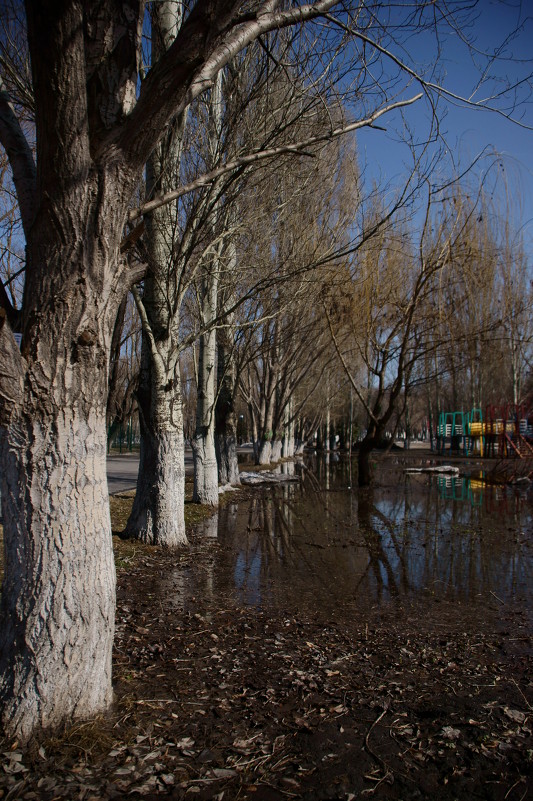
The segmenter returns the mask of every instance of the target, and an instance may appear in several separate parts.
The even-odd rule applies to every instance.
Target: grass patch
[[[125,528],[132,508],[134,497],[134,493],[120,493],[122,494],[110,496],[109,500],[112,532],[115,535],[121,533]]]
[[[147,553],[151,547],[136,540],[124,540],[114,534],[113,539],[113,547],[115,564],[117,571],[126,569],[132,565],[137,557],[143,553]]]
[[[48,758],[53,758],[54,767],[63,766],[81,758],[85,761],[97,759],[106,756],[113,747],[119,744],[116,734],[113,729],[114,718],[117,712],[114,711],[105,716],[103,715],[66,726],[62,729],[54,733],[43,732],[32,745],[43,744]],[[121,731],[120,744],[128,740],[128,731],[124,736]],[[129,737],[134,737],[132,732]]]
[[[110,508],[112,531],[114,535],[118,535],[125,529],[132,507],[135,494],[135,490],[125,492],[110,496]],[[202,521],[211,516],[215,510],[211,507],[193,503],[192,501],[193,487],[193,481],[187,478],[185,485],[185,501],[184,510],[185,524],[186,528]]]

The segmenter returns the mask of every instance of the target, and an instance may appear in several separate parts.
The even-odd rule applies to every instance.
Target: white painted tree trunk
[[[274,420],[274,406],[273,393],[271,390],[268,396],[264,395],[261,401],[261,428],[263,433],[259,443],[257,462],[260,465],[271,464],[272,460],[273,424]]]
[[[139,392],[139,414],[141,433],[140,459],[136,495],[125,534],[148,544],[164,546],[169,548],[178,547],[187,543],[184,515],[185,480],[183,418],[179,368],[175,368],[175,381],[166,387],[157,386],[159,382],[147,380],[148,386]],[[146,344],[143,348],[143,362],[148,358],[144,352]]]
[[[106,471],[106,410],[108,359],[114,322],[120,297],[112,280],[102,280],[103,265],[115,259],[113,245],[118,246],[119,232],[110,225],[107,236],[89,238],[90,248],[80,233],[90,218],[98,231],[111,201],[120,208],[121,198],[110,182],[104,190],[95,171],[84,182],[74,186],[68,203],[56,206],[54,226],[44,213],[35,221],[27,258],[38,268],[28,279],[28,326],[20,353],[3,317],[0,321],[0,379],[2,399],[0,444],[5,566],[0,618],[0,715],[5,733],[25,740],[41,727],[47,728],[103,711],[112,701],[111,656],[114,631],[115,577]],[[73,232],[63,243],[62,231]]]
[[[197,426],[197,430],[192,444],[194,468],[194,480],[193,501],[202,505],[218,506],[219,497],[218,492],[218,468],[212,428],[209,424],[202,427]]]
[[[293,431],[292,429],[289,435],[287,445],[287,457],[289,458],[294,456],[295,454],[295,440]]]
[[[206,332],[200,336],[199,344],[196,427],[192,446],[193,450],[194,476],[193,502],[218,507],[218,468],[216,455],[214,430],[215,424],[216,364],[216,333],[214,325],[217,315],[219,274],[220,270],[219,245],[213,246],[206,265],[201,289],[202,299],[201,320]],[[212,161],[216,162],[220,138],[220,130],[222,110],[222,73],[219,73],[212,89],[209,107],[210,148]],[[211,212],[212,229],[214,233],[218,203]]]
[[[272,449],[272,445],[271,441],[266,439],[262,439],[259,444],[257,460],[257,465],[266,465],[271,463]]]
[[[82,718],[104,710],[112,700],[111,677],[111,656],[114,631],[115,573],[110,526],[106,471],[105,406],[102,402],[102,408],[86,417],[81,412],[68,408],[4,433],[1,438],[2,476],[2,499],[6,559],[2,603],[2,630],[0,642],[0,696],[4,729],[26,740],[37,727],[50,728],[67,719]],[[32,469],[36,465],[46,465],[46,471]],[[20,510],[20,490],[24,504]]]
[[[295,450],[294,427],[294,420],[292,419],[293,405],[293,401],[289,400],[284,412],[284,431],[282,453],[283,458],[290,458],[294,456]]]
[[[140,459],[135,499],[124,535],[149,544],[172,548],[187,544],[184,516],[185,481],[183,419],[178,350],[179,342],[179,316],[180,300],[174,288],[173,233],[176,227],[177,204],[169,204],[149,214],[146,220],[146,245],[150,268],[145,280],[141,309],[143,336],[140,379],[137,393],[141,436]],[[147,196],[174,188],[179,180],[183,129],[186,120],[184,115],[176,121],[163,142],[155,149],[148,162],[146,172]],[[153,8],[152,27],[153,31],[152,52],[154,63],[168,49],[176,37],[180,23],[180,8],[176,0],[165,0]]]
[[[282,449],[282,441],[276,438],[272,441],[271,452],[271,462],[275,463],[281,459]]]
[[[193,450],[194,478],[193,501],[197,503],[214,506],[218,506],[218,469],[215,446],[214,429],[216,331],[211,329],[199,339],[198,382],[196,420],[196,427],[192,446]],[[211,275],[204,296],[204,317],[206,321],[215,319],[217,298],[217,275]]]

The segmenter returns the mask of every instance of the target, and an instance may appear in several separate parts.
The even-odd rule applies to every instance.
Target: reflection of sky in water
[[[481,488],[478,481],[473,491],[469,478],[427,477],[425,481],[425,489],[432,502],[429,511],[427,500],[418,498],[409,503],[408,510],[396,507],[387,499],[376,502],[376,506],[400,531],[408,525],[410,542],[407,557],[407,568],[410,587],[416,589],[438,583],[450,593],[469,595],[496,592],[508,597],[521,593],[529,593],[528,585],[532,575],[531,541],[526,541],[525,528],[531,536],[531,509],[525,492],[512,488],[489,486]],[[397,573],[400,568],[400,558],[387,533],[381,529],[393,569]]]
[[[263,584],[261,592],[258,592],[260,581],[261,570],[264,560],[260,552],[256,553],[247,563],[245,555],[242,551],[237,556],[234,573],[235,587],[242,603],[249,605],[255,605],[267,602],[267,589]]]
[[[323,464],[315,471],[322,486],[328,481],[331,492],[323,492],[315,482],[258,491],[249,501],[240,501],[229,518],[221,511],[220,541],[225,545],[226,564],[217,564],[216,571],[221,584],[231,581],[239,603],[290,608],[303,607],[318,614],[334,608],[367,606],[402,595],[425,594],[472,601],[490,598],[531,600],[533,567],[531,501],[528,493],[491,487],[482,490],[457,483],[449,497],[435,476],[397,474],[397,478],[369,492],[346,491],[345,465],[334,465],[328,477]]]

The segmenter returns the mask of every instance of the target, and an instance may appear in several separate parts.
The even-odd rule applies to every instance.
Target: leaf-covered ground
[[[181,577],[207,576],[220,544],[193,538],[191,549],[172,555],[129,544],[119,557],[118,627],[115,651],[115,707],[107,717],[74,726],[60,736],[45,738],[27,750],[4,744],[0,770],[0,798],[96,801],[104,798],[265,799],[491,799],[519,801],[533,794],[533,704],[531,628],[527,610],[505,605],[461,607],[437,600],[393,604],[374,609],[365,619],[318,624],[310,613],[294,616],[237,606],[230,592],[227,597],[189,597],[182,604]]]

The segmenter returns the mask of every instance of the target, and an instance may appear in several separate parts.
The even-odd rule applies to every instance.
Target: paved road
[[[107,456],[107,468],[108,486],[110,494],[125,491],[129,489],[135,488],[137,478],[139,463],[138,453],[129,455]]]
[[[107,466],[108,486],[110,494],[127,491],[136,487],[136,483],[139,464],[139,458],[138,454],[128,454],[107,456]],[[185,448],[185,470],[186,474],[193,474],[193,465],[192,452],[190,448]],[[252,449],[250,445],[238,446],[238,453],[243,453],[250,454]]]
[[[124,454],[122,455],[113,455],[107,457],[107,472],[109,493],[112,494],[136,488],[136,484],[139,465],[139,458],[138,454]],[[185,469],[186,473],[192,473],[193,468],[192,453],[190,449],[186,449],[185,456]]]

